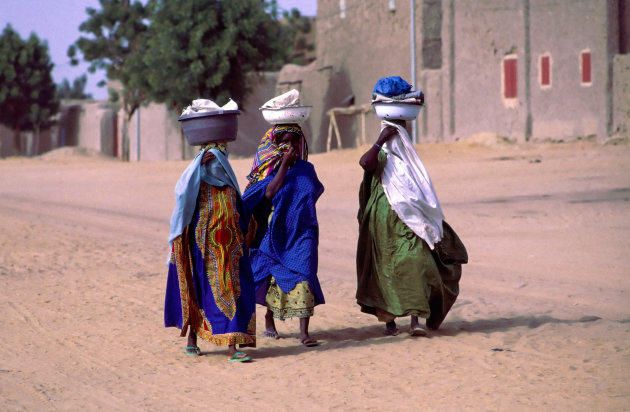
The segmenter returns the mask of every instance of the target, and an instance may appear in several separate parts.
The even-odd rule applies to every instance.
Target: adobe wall
[[[190,159],[198,153],[199,147],[189,145],[182,134],[180,124],[178,120],[179,114],[168,110],[165,105],[152,103],[139,109],[140,127],[140,161],[178,160]],[[251,93],[244,102],[237,102],[241,111],[238,120],[238,128],[237,139],[229,144],[230,155],[243,157],[252,156],[255,152],[262,137],[270,126],[262,117],[258,109],[263,103],[275,96],[277,73],[251,74],[249,78],[251,89]],[[138,160],[137,125],[138,113],[134,113],[128,123],[129,147],[129,158],[132,162]],[[118,129],[117,156],[122,157],[124,118],[121,110],[118,114]]]
[[[525,62],[523,57],[525,38],[523,22],[522,0],[489,0],[482,2],[471,0],[459,0],[453,10],[453,27],[454,69],[454,78],[451,82],[454,104],[454,127],[453,134],[456,139],[483,132],[491,132],[521,140],[525,138],[525,119],[523,114],[525,107]],[[502,84],[502,57],[517,53],[518,92],[516,101],[511,104],[503,99]]]
[[[346,81],[339,80],[340,73],[330,69],[318,70],[319,63],[316,61],[307,66],[285,65],[279,74],[275,94],[279,95],[295,88],[300,92],[300,104],[308,106],[312,106],[309,118],[301,125],[307,140],[310,153],[326,151],[326,137],[329,121],[325,111],[331,107],[338,105],[341,100],[351,93]],[[348,131],[348,119],[340,119],[340,129]],[[353,135],[347,132],[344,136],[350,139]],[[339,87],[328,87],[331,83]]]
[[[144,161],[179,160],[192,157],[192,148],[183,145],[176,114],[170,112],[165,105],[152,103],[147,106],[142,106],[134,113],[127,126],[129,141],[129,161]],[[119,155],[122,155],[124,124],[124,114],[121,109],[118,115],[118,137]],[[138,118],[139,120],[139,139],[138,136]]]
[[[417,88],[423,88],[427,102],[418,120],[419,141],[451,141],[482,132],[492,132],[515,140],[538,139],[561,140],[596,135],[600,142],[613,131],[613,113],[615,109],[612,58],[627,41],[627,27],[622,24],[627,11],[627,0],[589,1],[556,0],[415,0]],[[380,77],[397,74],[410,81],[409,1],[397,1],[395,11],[388,11],[389,2],[346,1],[346,18],[341,18],[339,0],[318,0],[318,68],[330,67],[331,82],[320,81],[321,88],[354,93],[357,104],[369,102],[372,85]],[[517,98],[504,99],[502,61],[507,54],[517,57]],[[550,54],[552,62],[552,85],[542,89],[539,80],[539,58],[544,53]],[[591,84],[581,85],[580,54],[587,50],[591,52]],[[324,100],[320,124],[327,124],[325,109],[339,104],[338,99]],[[358,133],[358,122],[349,122],[341,132],[347,134]],[[315,125],[313,132],[317,139],[324,141],[327,129]],[[373,114],[367,118],[369,131],[378,128],[378,119]]]
[[[588,1],[554,0],[415,0],[415,24],[417,88],[425,90],[426,103],[417,121],[419,142],[450,141],[482,132],[491,132],[517,140],[534,139],[570,139],[597,134],[599,142],[628,131],[628,88],[630,72],[627,55],[614,56],[628,51],[628,0]],[[267,100],[292,88],[300,90],[303,104],[313,106],[310,118],[303,126],[312,153],[325,151],[329,120],[327,112],[330,108],[349,105],[348,97],[353,95],[356,106],[370,103],[373,86],[379,78],[398,74],[411,83],[410,44],[410,2],[398,0],[393,11],[388,1],[347,0],[345,17],[340,16],[340,0],[318,0],[317,37],[317,59],[308,66],[287,65],[279,72],[251,76],[252,93],[246,102],[239,102],[240,110],[238,139],[229,146],[233,156],[251,156],[268,126],[257,109]],[[58,127],[43,132],[38,143],[29,134],[22,137],[20,153],[37,154],[56,147],[76,145],[119,157],[123,154],[124,113],[105,102],[64,101]],[[176,115],[161,105],[154,104],[140,108],[140,160],[175,160],[192,158],[198,149],[185,143]],[[503,97],[502,59],[509,54],[517,56],[517,98],[507,102]],[[338,116],[343,147],[352,147],[361,131],[359,116]],[[581,85],[580,52],[590,49],[592,58],[592,81],[590,85]],[[551,86],[542,88],[539,81],[539,59],[543,53],[551,57]],[[135,115],[127,126],[130,161],[137,160],[136,119]],[[367,141],[376,139],[381,122],[372,111],[366,117]],[[12,132],[0,128],[1,156],[12,155]]]
[[[57,135],[55,125],[50,129],[40,131],[38,140],[33,131],[25,131],[21,133],[18,150],[14,150],[14,131],[0,124],[0,158],[12,156],[35,156],[58,147],[56,141]]]
[[[13,130],[8,128],[3,125],[0,125],[0,158],[11,156],[13,153]]]
[[[71,146],[79,146],[113,156],[115,155],[115,111],[105,102],[77,100],[62,100],[60,110],[56,118],[56,123],[49,129],[40,131],[39,139],[32,131],[21,132],[20,145],[16,152],[13,147],[13,131],[0,125],[0,137],[2,145],[0,152],[0,157],[19,155],[35,156],[60,147]]]
[[[93,150],[100,151],[101,147],[101,140],[98,131],[103,112],[100,107],[99,103],[84,103],[80,105],[78,137],[77,138],[77,146]]]
[[[551,2],[547,0],[501,0],[480,2],[473,0],[451,0],[454,24],[454,80],[451,84],[455,91],[454,117],[456,125],[454,133],[457,138],[484,131],[489,131],[518,140],[531,139],[563,140],[596,135],[599,141],[605,141],[611,128],[613,104],[612,97],[612,58],[619,51],[618,1],[597,2],[562,0]],[[508,53],[517,56],[518,96],[515,103],[503,98],[502,89],[503,82],[501,61]],[[544,53],[551,57],[551,85],[543,88],[540,83],[540,58]],[[591,53],[591,82],[583,85],[581,74],[581,54],[584,50]]]
[[[318,0],[317,41],[317,59],[315,63],[319,70],[316,79],[323,94],[322,107],[310,116],[317,151],[324,151],[328,125],[326,110],[332,107],[340,106],[344,98],[351,94],[355,95],[355,105],[369,104],[374,85],[378,79],[387,76],[398,75],[411,83],[410,34],[409,1],[397,1],[395,11],[390,11],[388,1],[365,2],[358,0],[347,0],[346,18],[340,18],[340,0]],[[360,122],[358,116],[353,118],[344,116],[339,123],[343,147],[353,147],[355,134],[360,133]],[[367,141],[371,141],[376,138],[380,129],[380,120],[372,112],[366,116]],[[416,0],[416,21],[422,21],[422,0]],[[420,84],[421,57],[418,52],[417,79]],[[416,27],[418,50],[421,40],[420,27]],[[419,83],[414,88],[422,88]]]
[[[607,21],[606,6],[599,2],[551,2],[544,0],[530,0],[531,8],[531,106],[533,122],[532,138],[561,140],[596,135],[601,139],[606,137],[606,98],[609,92],[607,82],[609,60],[607,54]],[[540,67],[540,56],[546,53],[551,56],[551,87],[541,87],[539,75]],[[583,85],[581,81],[581,51],[591,50],[591,84]]]
[[[77,125],[76,136],[74,134],[74,127],[65,129],[63,137],[60,141],[60,146],[77,146],[97,151],[105,155],[115,156],[116,142],[115,138],[116,128],[114,127],[116,116],[115,110],[105,101],[68,101],[65,103],[69,108],[67,118],[64,122],[71,123],[75,122],[74,116],[78,113],[78,121]]]
[[[264,135],[271,125],[264,120],[261,113],[258,109],[266,102],[276,95],[276,84],[278,80],[279,72],[267,72],[259,74],[250,74],[248,78],[251,89],[251,94],[247,96],[245,102],[238,102],[241,112],[239,116],[237,140],[229,144],[230,156],[248,157],[253,155],[256,151],[261,139]]]
[[[613,77],[614,81],[613,88],[613,129],[610,137],[617,138],[630,138],[630,53],[623,55],[616,55],[613,62]]]

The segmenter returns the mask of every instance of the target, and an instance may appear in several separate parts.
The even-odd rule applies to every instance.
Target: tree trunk
[[[182,160],[186,160],[186,152],[187,144],[188,144],[184,134],[183,129],[180,128],[180,132],[182,144]]]
[[[14,128],[14,132],[13,151],[12,155],[20,155],[20,147],[21,133],[21,129],[19,126]]]
[[[128,130],[128,124],[129,124],[127,115],[125,114],[123,118],[122,142],[121,155],[121,160],[124,161],[129,162],[130,150],[130,146]]]
[[[181,146],[181,160],[186,160],[186,156],[187,148],[188,143],[182,128],[180,124],[179,128],[180,132]],[[182,113],[182,109],[179,105],[175,104],[172,107],[172,108],[176,114],[181,113]]]
[[[40,126],[35,124],[34,131],[32,147],[32,151],[29,156],[35,156],[39,155],[39,150],[40,130]]]

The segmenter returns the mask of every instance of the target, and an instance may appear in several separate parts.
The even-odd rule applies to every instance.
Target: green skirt
[[[427,327],[437,330],[459,294],[459,280],[461,276],[461,262],[453,262],[440,257],[438,244],[434,251],[402,221],[392,209],[384,192],[379,177],[386,159],[382,151],[379,158],[379,168],[373,173],[366,172],[360,189],[359,232],[357,255],[357,288],[356,299],[363,312],[375,315],[381,321],[387,322],[399,317],[413,315],[427,319]],[[448,224],[444,223],[444,230],[449,232],[448,239],[455,238],[459,240]]]

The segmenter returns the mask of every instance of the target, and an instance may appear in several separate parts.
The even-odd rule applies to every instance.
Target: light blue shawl
[[[201,180],[211,185],[220,187],[228,185],[234,188],[240,196],[240,191],[237,179],[228,161],[227,156],[217,149],[208,150],[213,153],[216,159],[212,160],[204,165],[201,164],[204,151],[197,154],[191,163],[183,173],[176,185],[174,191],[176,203],[170,220],[169,249],[169,261],[170,259],[170,248],[174,239],[182,234],[186,226],[191,222],[194,212],[199,191]]]

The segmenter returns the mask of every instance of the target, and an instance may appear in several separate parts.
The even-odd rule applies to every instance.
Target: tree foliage
[[[91,94],[86,94],[85,89],[87,82],[87,77],[85,74],[75,79],[74,80],[71,86],[70,83],[67,79],[63,79],[62,83],[57,86],[57,94],[58,98],[63,99],[90,99],[92,98]]]
[[[122,94],[122,107],[125,113],[122,131],[122,160],[129,160],[129,139],[127,125],[133,114],[140,105],[146,102],[146,90],[136,87],[127,81],[129,71],[134,69],[130,63],[142,46],[144,34],[147,30],[146,20],[147,14],[146,8],[140,1],[120,0],[99,0],[101,8],[99,10],[92,8],[87,8],[88,19],[79,26],[79,30],[89,36],[81,36],[74,44],[70,46],[67,53],[73,64],[78,64],[77,50],[82,53],[84,59],[90,63],[89,71],[92,73],[99,69],[105,70],[108,79],[117,81],[122,85],[122,90],[109,90],[110,100],[118,102]]]
[[[290,16],[292,24],[280,24],[276,1],[246,0],[231,1],[219,0],[149,0],[145,6],[138,1],[122,0],[100,0],[101,10],[87,8],[88,19],[80,25],[80,30],[88,35],[80,38],[69,48],[68,53],[74,63],[78,63],[78,50],[82,53],[84,59],[90,63],[90,72],[100,69],[106,70],[108,80],[120,80],[123,105],[129,118],[140,104],[152,101],[167,103],[171,108],[180,108],[201,96],[225,102],[229,96],[242,103],[248,91],[246,73],[279,69],[286,62],[291,51],[299,14],[295,9]]]
[[[19,149],[19,140],[20,132],[24,130],[33,130],[37,133],[42,129],[49,127],[52,123],[52,116],[58,112],[59,103],[56,97],[56,87],[52,79],[51,73],[53,66],[48,51],[47,42],[41,42],[33,32],[27,40],[23,40],[8,24],[0,36],[0,122],[13,130],[15,134],[14,149]]]
[[[88,35],[80,38],[69,48],[68,53],[74,63],[78,63],[78,51],[90,65],[90,71],[106,69],[108,80],[118,80],[123,88],[110,93],[110,101],[121,96],[127,122],[139,106],[151,102],[166,103],[169,108],[179,111],[193,100],[201,97],[213,99],[222,105],[230,97],[242,105],[248,92],[247,76],[252,73],[268,70],[278,70],[287,60],[293,46],[294,35],[297,25],[280,23],[276,1],[244,0],[148,0],[145,5],[136,0],[100,0],[101,10],[87,8],[88,19],[80,25],[80,30]],[[123,158],[128,143],[126,123],[123,127]],[[296,10],[291,16],[294,20],[300,17]]]
[[[140,51],[141,55],[137,65],[145,68],[136,72],[146,84],[153,100],[166,103],[173,108],[183,108],[193,99],[203,97],[210,98],[222,103],[230,97],[242,104],[247,92],[246,75],[251,72],[280,68],[289,51],[287,47],[292,41],[285,28],[278,21],[274,2],[266,3],[256,0],[225,1],[217,0],[155,0],[148,3],[151,17],[145,45]]]
[[[306,65],[312,62],[315,58],[315,38],[312,25],[312,18],[302,16],[296,8],[291,10],[283,12],[283,21],[288,27],[286,30],[294,40],[291,49],[286,62],[300,65]]]
[[[84,60],[90,63],[88,71],[93,74],[96,70],[105,70],[108,79],[122,81],[123,107],[129,119],[134,112],[145,99],[143,91],[136,88],[132,88],[123,81],[127,76],[129,62],[141,47],[143,35],[147,29],[146,19],[148,14],[145,7],[140,1],[120,0],[99,0],[101,9],[86,8],[88,19],[79,26],[79,30],[88,36],[81,36],[68,50],[68,55],[71,59],[71,63],[76,65],[79,61],[78,52],[82,54]],[[117,91],[114,95],[118,95]]]

